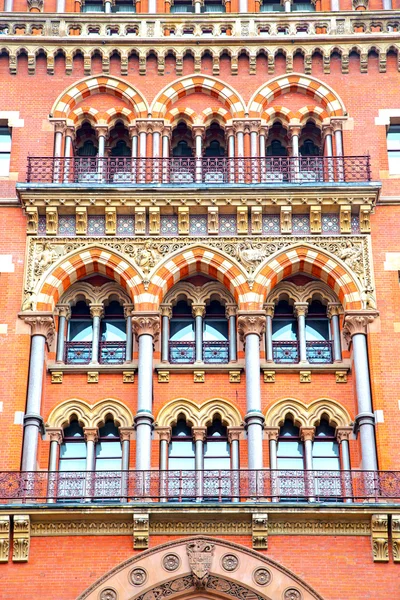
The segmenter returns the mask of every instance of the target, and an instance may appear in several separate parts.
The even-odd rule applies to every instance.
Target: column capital
[[[54,119],[51,118],[50,120],[52,123],[53,124],[55,133],[64,133],[66,128],[66,120]]]
[[[259,134],[264,136],[267,137],[269,129],[269,126],[266,124],[261,124]]]
[[[63,441],[63,430],[62,428],[50,427],[46,427],[46,434],[48,434],[50,443],[51,442],[56,442],[60,445]]]
[[[274,316],[275,304],[273,303],[264,303],[263,307],[265,311],[265,315],[270,317],[273,318]]]
[[[168,317],[170,320],[172,317],[172,307],[170,304],[162,303],[164,304],[160,304],[160,313],[162,317]]]
[[[238,318],[238,333],[242,342],[249,334],[257,334],[260,339],[265,331],[265,321],[266,323],[265,314],[262,312],[255,311],[244,313],[240,312]]]
[[[156,427],[156,432],[158,433],[160,442],[161,441],[166,441],[168,444],[171,441],[172,429],[169,425],[165,427]]]
[[[227,428],[227,432],[228,442],[231,443],[234,441],[239,441],[241,435],[243,431],[243,427],[234,426],[232,426]]]
[[[353,431],[353,427],[337,427],[336,430],[336,438],[339,443],[343,441],[349,441],[350,439],[350,435],[351,435]]]
[[[108,127],[107,127],[103,125],[99,125],[95,126],[95,129],[97,137],[102,137],[100,136],[106,137],[106,136],[108,132]]]
[[[330,123],[332,127],[334,133],[337,131],[342,131],[343,127],[343,121],[347,119],[345,118],[333,118],[335,119],[331,119]]]
[[[254,132],[258,133],[260,132],[261,124],[261,119],[255,120],[256,119],[251,119],[253,120],[248,121],[248,126],[250,130],[250,133]]]
[[[344,315],[343,334],[349,346],[353,336],[359,334],[367,335],[367,326],[374,321],[373,320],[379,316],[379,312],[375,310],[347,310]]]
[[[237,312],[237,305],[235,304],[226,304],[225,309],[225,315],[227,319],[228,319],[233,316],[236,316]]]
[[[134,432],[134,428],[133,426],[131,427],[121,427],[119,428],[120,440],[122,442],[131,440],[132,434]]]
[[[302,316],[306,316],[308,312],[308,303],[295,302],[294,305],[294,315],[297,317]]]
[[[343,312],[342,309],[342,305],[339,303],[328,303],[327,308],[327,316],[330,320],[333,316],[338,316]]]
[[[18,315],[25,323],[29,324],[31,328],[31,336],[41,335],[41,336],[45,337],[48,346],[50,347],[55,335],[54,317],[53,317],[52,313],[46,312],[25,312]]]
[[[139,134],[143,133],[147,133],[148,129],[148,119],[140,119],[142,120],[137,119],[136,122],[136,124],[137,130]]]
[[[132,124],[134,125],[129,125],[128,129],[129,133],[129,135],[132,139],[132,137],[137,137],[138,135],[138,129],[136,124]]]
[[[104,308],[103,304],[98,304],[93,303],[89,304],[90,312],[92,318],[97,317],[102,318],[104,314]]]
[[[68,320],[70,319],[71,315],[71,308],[69,304],[57,304],[55,308],[55,314],[59,316],[60,317],[64,317]]]
[[[234,136],[235,130],[233,126],[234,125],[230,125],[225,127],[225,134],[226,138],[229,138],[230,136]]]
[[[170,125],[166,125],[164,124],[162,131],[162,136],[164,137],[168,137],[169,141],[171,139],[172,135],[172,126]]]
[[[194,427],[192,428],[193,440],[195,442],[200,441],[205,442],[206,438],[206,434],[207,430],[206,427]]]
[[[143,313],[137,312],[132,314],[132,323],[133,331],[137,339],[142,335],[151,335],[155,339],[158,337],[160,328],[160,318],[159,313],[155,312],[147,313]]]
[[[76,136],[76,132],[74,127],[72,126],[66,126],[65,130],[65,134],[66,136],[71,138],[71,141],[74,141]]]
[[[205,305],[203,304],[192,304],[192,314],[194,318],[200,316],[203,318],[204,318],[206,310]]]
[[[280,429],[279,427],[265,427],[265,429],[266,435],[269,441],[278,441],[278,440]]]
[[[148,133],[162,133],[164,126],[164,121],[162,120],[153,120],[149,119],[147,122],[147,129]]]
[[[98,428],[85,427],[83,430],[84,430],[84,437],[86,442],[97,442],[98,440]]]
[[[300,136],[301,130],[301,126],[299,125],[289,125],[288,128],[288,133],[289,137],[298,136]]]
[[[322,127],[322,137],[324,140],[326,136],[329,135],[333,136],[333,128],[331,124],[330,123],[328,124],[323,124]]]
[[[301,439],[303,442],[308,441],[312,441],[314,440],[315,432],[316,427],[301,427],[300,429],[300,433]]]
[[[205,126],[203,125],[193,125],[192,130],[192,134],[194,138],[198,136],[204,137],[205,135]]]
[[[245,127],[246,121],[238,119],[239,120],[233,120],[232,126],[235,133],[244,133],[245,131]]]
[[[124,312],[124,316],[126,320],[129,317],[131,317],[134,309],[134,305],[129,303],[125,303],[123,306]]]

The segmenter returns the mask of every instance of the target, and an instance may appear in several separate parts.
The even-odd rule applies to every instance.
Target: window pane
[[[306,341],[314,341],[329,340],[329,326],[328,319],[310,319],[306,321]]]
[[[297,325],[296,321],[273,320],[272,325],[272,329],[273,333],[272,338],[275,341],[297,341]]]
[[[208,458],[213,457],[230,457],[229,444],[226,442],[213,442],[207,441],[205,447],[204,456]]]
[[[313,469],[316,470],[340,470],[340,463],[338,458],[316,458],[314,459],[313,460]]]
[[[205,470],[229,470],[230,468],[230,458],[224,458],[218,457],[220,458],[205,458],[204,462],[204,466]]]
[[[194,341],[194,322],[182,321],[177,321],[171,320],[170,327],[170,341]]]
[[[288,458],[278,458],[277,464],[278,468],[279,469],[286,470],[284,469],[291,470],[303,470],[304,466],[303,461],[303,459]]]
[[[121,459],[100,459],[96,460],[96,471],[114,471],[121,470]]]
[[[0,127],[0,152],[10,152],[11,150],[11,132],[9,128],[7,127]]]
[[[299,457],[303,457],[303,445],[301,442],[293,441],[283,441],[279,440],[278,444],[277,455],[281,457],[292,457],[296,458]]]
[[[392,174],[400,174],[400,151],[391,151],[388,153],[389,171]]]
[[[0,176],[5,176],[9,175],[10,165],[10,154],[8,153],[2,153],[4,154],[0,154]]]
[[[122,452],[121,443],[118,441],[114,442],[110,442],[100,442],[96,444],[96,457],[101,458],[118,458],[122,456]]]
[[[109,342],[116,341],[126,341],[126,324],[124,320],[117,320],[107,321],[105,318],[101,323],[101,341],[105,341]]]
[[[339,457],[339,448],[337,442],[333,441],[314,441],[313,446],[313,457]]]
[[[172,458],[170,457],[168,466],[169,470],[194,470],[195,468],[195,462],[194,458]]]
[[[73,459],[82,458],[86,458],[86,442],[73,442],[69,443],[61,444],[60,451],[60,460],[64,459],[68,459],[75,458]]]
[[[400,150],[400,126],[398,126],[392,125],[391,127],[390,125],[387,135],[387,144],[388,150]]]
[[[84,321],[71,319],[69,323],[69,341],[92,341],[92,322],[87,320]]]
[[[172,441],[169,447],[169,458],[176,457],[184,457],[188,456],[189,457],[194,456],[194,443],[191,441],[180,441],[178,442]]]
[[[59,463],[59,471],[65,472],[69,472],[73,471],[77,472],[86,470],[86,460],[82,459],[78,460],[60,460]]]
[[[205,320],[204,325],[204,330],[203,337],[204,341],[228,341],[228,321],[225,319],[220,321],[216,320],[210,321]]]
[[[84,6],[82,12],[104,12],[104,7],[103,3],[89,3],[86,1]]]

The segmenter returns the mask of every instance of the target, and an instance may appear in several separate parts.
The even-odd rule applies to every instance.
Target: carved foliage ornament
[[[132,323],[133,331],[138,339],[141,335],[151,335],[155,341],[159,334],[160,322],[159,315],[132,316]]]
[[[136,586],[143,586],[147,579],[147,573],[144,568],[139,567],[132,570],[129,576],[131,583]]]
[[[21,317],[25,322],[31,326],[31,335],[41,335],[45,337],[48,345],[50,347],[53,341],[55,334],[54,320],[52,316],[46,316],[38,314],[36,315],[22,315]]]
[[[347,312],[344,319],[343,332],[344,337],[348,345],[350,345],[352,337],[357,334],[367,334],[367,326],[380,314],[376,311],[371,311],[361,311]]]
[[[265,316],[261,314],[248,314],[246,315],[240,315],[238,318],[238,330],[240,338],[243,342],[247,335],[252,334],[257,334],[260,338],[265,331]]]
[[[300,591],[295,588],[290,588],[285,591],[283,598],[285,600],[301,600],[302,596]]]
[[[186,547],[190,567],[193,575],[195,586],[198,589],[205,589],[210,576],[210,572],[215,545],[207,541],[201,540],[196,540],[192,542],[189,542]]]

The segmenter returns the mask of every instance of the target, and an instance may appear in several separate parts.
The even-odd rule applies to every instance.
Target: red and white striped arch
[[[153,118],[164,118],[172,105],[178,100],[191,94],[198,93],[202,93],[215,98],[219,100],[234,118],[243,118],[245,115],[245,106],[244,102],[238,93],[230,86],[224,82],[212,77],[198,76],[193,75],[182,78],[167,86],[157,95],[152,104],[150,110]]]
[[[255,93],[250,100],[248,110],[250,118],[254,118],[258,117],[264,112],[265,108],[273,99],[277,98],[283,94],[290,92],[302,93],[313,98],[324,106],[330,117],[337,116],[344,116],[346,111],[343,103],[339,96],[328,86],[324,83],[316,79],[303,74],[292,74],[290,75],[280,76],[271,80],[267,83],[262,85]]]
[[[255,282],[264,292],[266,298],[271,290],[283,279],[299,272],[308,274],[328,284],[337,295],[345,309],[362,309],[360,290],[353,275],[339,259],[316,248],[304,245],[299,245],[279,253],[272,257],[267,264],[263,265],[255,276]]]
[[[109,109],[100,115],[101,120],[107,125],[120,118],[130,124],[134,122],[136,117],[134,112],[128,108],[120,106],[121,107],[114,107]]]
[[[70,112],[66,121],[67,126],[76,126],[86,119],[91,123],[95,125],[99,123],[99,111],[93,107],[85,106],[83,107],[78,107],[74,110]]]
[[[188,107],[173,107],[165,116],[165,122],[168,124],[177,124],[180,119],[184,120],[187,124],[192,125],[194,124],[196,117],[196,112],[192,109]]]
[[[261,115],[262,121],[271,126],[277,121],[280,121],[282,124],[287,125],[292,122],[296,117],[295,113],[285,107],[281,106],[271,106],[266,109]]]
[[[98,76],[86,78],[72,85],[58,97],[53,106],[51,112],[54,118],[61,119],[67,118],[70,112],[84,99],[95,94],[106,93],[121,99],[127,102],[134,112],[136,117],[147,118],[148,110],[148,104],[144,97],[134,88],[119,78],[108,76]]]
[[[299,119],[301,125],[304,125],[308,119],[313,119],[317,125],[321,126],[323,121],[329,118],[328,112],[322,108],[318,106],[310,105],[303,107],[295,113],[295,118]]]
[[[220,123],[227,124],[231,120],[231,116],[229,112],[224,108],[220,107],[214,109],[208,107],[201,112],[200,118],[201,122],[206,125],[212,122],[214,119]]]

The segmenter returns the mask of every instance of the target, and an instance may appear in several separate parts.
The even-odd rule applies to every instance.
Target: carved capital
[[[49,437],[49,441],[52,442],[56,442],[59,444],[61,444],[63,440],[63,432],[62,428],[46,428],[46,433]]]
[[[295,136],[300,136],[301,131],[301,127],[298,125],[289,125],[288,133],[290,138],[292,138]]]
[[[352,337],[357,334],[362,334],[367,335],[367,326],[374,321],[373,320],[379,316],[379,312],[377,311],[359,310],[361,311],[346,311],[344,317],[343,334],[345,338],[348,345],[350,345]]]
[[[98,441],[98,429],[96,428],[91,428],[85,427],[84,430],[84,437],[86,442],[94,442],[94,443]]]
[[[146,120],[137,120],[136,123],[137,130],[139,134],[144,133],[146,133],[147,135],[148,127],[148,121]]]
[[[238,318],[238,333],[242,342],[249,334],[257,334],[260,339],[265,331],[265,322],[266,320],[264,314],[259,312],[253,312],[255,313],[240,314]]]
[[[30,313],[26,312],[27,313],[20,313],[19,317],[31,326],[31,336],[40,335],[45,337],[48,346],[50,347],[55,335],[54,319],[52,313],[42,313],[34,312]]]
[[[240,133],[244,133],[245,131],[245,126],[246,122],[241,120],[236,120],[234,121],[233,122],[233,129],[235,133],[235,134]]]
[[[322,126],[322,135],[323,141],[328,135],[332,136],[333,134],[333,129],[331,125],[332,124],[326,124]]]
[[[340,303],[329,303],[327,306],[327,316],[330,320],[333,316],[338,316],[340,315],[342,311],[342,307]]]
[[[64,133],[64,132],[66,128],[66,122],[62,120],[52,120],[52,125],[53,123],[55,133]],[[35,2],[35,0],[32,1]]]
[[[97,135],[97,137],[106,137],[108,133],[108,127],[100,125],[101,126],[95,126],[95,130]]]
[[[121,427],[119,428],[120,440],[121,442],[128,441],[132,440],[131,439],[132,434],[134,430],[134,428],[132,427]]]
[[[199,137],[197,136],[204,137],[205,135],[205,126],[203,125],[194,125],[192,128],[192,134],[194,138]]]
[[[301,426],[300,431],[301,440],[305,442],[306,441],[313,441],[315,433],[315,427],[302,427]]]
[[[193,441],[195,442],[200,441],[204,442],[206,441],[206,437],[207,431],[205,427],[193,427],[192,429]]]
[[[71,308],[69,304],[59,304],[57,305],[56,306],[55,313],[60,317],[64,317],[68,320],[71,316]]]
[[[125,319],[132,316],[132,313],[134,309],[134,305],[132,304],[124,304],[123,307],[124,311],[124,315]]]
[[[169,304],[160,304],[160,313],[162,317],[168,317],[170,320],[172,317],[172,306]]]
[[[276,442],[278,441],[279,433],[280,429],[277,427],[265,427],[265,429],[266,435],[268,440],[271,441],[271,440]]]
[[[94,303],[89,305],[90,311],[92,318],[97,317],[102,318],[104,314],[104,308],[103,304],[94,304]]]
[[[131,125],[128,127],[129,133],[129,135],[131,138],[139,136],[138,135],[138,129],[136,125],[135,123],[135,125]]]
[[[234,441],[239,441],[243,428],[241,427],[236,427],[232,426],[227,428],[228,442],[231,443]]]
[[[339,443],[343,441],[349,441],[352,433],[353,429],[352,427],[338,427],[336,430],[336,438]]]
[[[205,315],[205,305],[201,304],[193,304],[192,307],[192,314],[194,318],[201,316],[203,319]]]
[[[307,315],[308,311],[308,303],[301,303],[298,302],[294,303],[294,314],[296,317],[303,316],[305,317]]]
[[[158,434],[160,441],[165,441],[170,444],[172,430],[171,432],[171,427],[157,427],[156,430]]]
[[[338,131],[342,131],[343,127],[343,121],[339,119],[331,119],[331,125],[334,132]]]
[[[234,304],[226,304],[225,311],[225,315],[227,319],[228,319],[233,316],[236,316],[237,312],[237,306]]]
[[[265,303],[263,306],[265,311],[265,315],[272,318],[274,317],[275,304],[273,303]]]
[[[254,132],[259,134],[261,125],[261,120],[252,120],[247,124],[249,125],[250,133]]]
[[[156,340],[159,334],[160,328],[160,318],[158,313],[149,313],[145,314],[141,313],[134,313],[132,320],[133,333],[134,333],[137,339],[142,335],[150,335]]]

